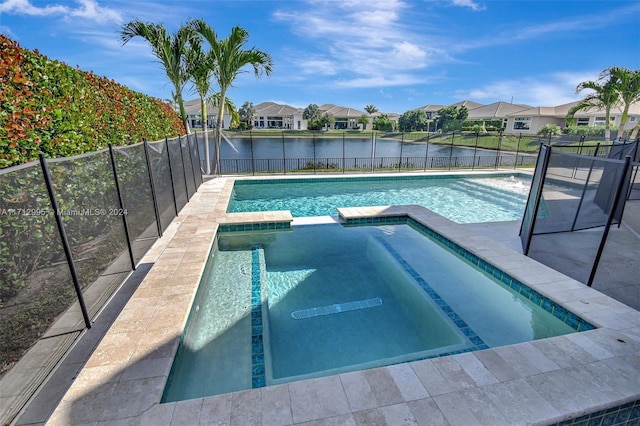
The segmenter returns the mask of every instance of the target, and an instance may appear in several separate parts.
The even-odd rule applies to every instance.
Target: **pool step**
[[[327,315],[350,311],[374,307],[382,305],[382,300],[378,297],[369,299],[325,306],[293,311],[290,315],[295,319],[306,319],[323,315]]]

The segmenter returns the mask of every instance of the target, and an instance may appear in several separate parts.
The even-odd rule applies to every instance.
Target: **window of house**
[[[576,122],[576,126],[588,126],[589,124],[589,119],[588,117],[586,118],[577,118]]]
[[[637,121],[637,117],[635,116],[630,116],[629,118],[629,122],[635,122]]]
[[[513,126],[513,130],[530,130],[531,126],[531,117],[515,117]]]
[[[607,118],[603,116],[601,117],[595,117],[594,124],[594,126],[601,126],[605,125],[606,119]],[[614,123],[615,121],[615,117],[611,116],[613,117],[610,117],[610,123]]]

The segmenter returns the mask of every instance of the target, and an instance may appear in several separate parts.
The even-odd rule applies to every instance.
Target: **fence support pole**
[[[449,162],[448,167],[449,172],[451,169],[452,158],[453,150],[454,143],[455,131],[453,131],[452,134],[450,150]]]
[[[375,132],[372,132],[372,142],[371,161],[371,173],[374,173],[375,169]]]
[[[343,175],[345,172],[345,165],[346,161],[345,156],[345,134],[343,131],[342,140],[342,163]]]
[[[250,131],[250,143],[251,159],[252,171],[252,175],[255,176],[255,166],[254,151],[252,135],[252,131]]]
[[[285,147],[285,143],[284,130],[282,133],[282,145],[283,163],[283,172],[286,176],[286,160]]]
[[[187,202],[189,201],[191,197],[190,197],[188,188],[187,179],[186,169],[183,152],[182,147],[182,136],[178,136],[178,142],[180,154],[180,158],[183,170],[183,174],[185,185],[185,190],[187,197]]]
[[[123,221],[124,228],[127,245],[132,268],[132,270],[136,270],[136,266],[135,261],[129,228],[127,218],[125,211],[125,207],[120,186],[114,149],[110,142],[108,145],[112,167],[117,196],[120,210]]]
[[[402,136],[400,148],[400,158],[399,162],[398,171],[401,172],[402,160],[403,150],[404,138],[404,134],[403,132]]]
[[[196,180],[196,178],[193,163],[193,156],[192,156],[190,135],[186,135],[187,141],[187,147],[189,155],[189,160],[190,162],[193,179],[194,185],[194,192],[197,192],[199,186]],[[194,133],[196,140],[196,147],[197,145],[197,132]]]
[[[165,147],[167,154],[169,168],[171,184],[172,189],[174,206],[175,210],[175,214],[177,217],[178,213],[177,198],[174,180],[172,165],[171,158],[169,150],[168,138],[166,136],[165,138]]]
[[[495,168],[497,170],[501,164],[501,150],[503,134],[502,130],[499,131],[498,142],[498,149],[496,157]]]
[[[477,152],[479,135],[479,132],[476,132],[476,137],[474,150],[474,154],[472,166],[472,170],[476,169],[475,168],[475,164]]]
[[[315,137],[315,133],[314,131],[312,140],[313,142],[313,169],[315,175],[316,173],[316,146]]]
[[[62,218],[60,214],[60,209],[56,199],[48,167],[43,153],[39,153],[40,162],[52,207],[58,229],[72,279],[86,328],[91,329],[91,324],[85,303],[70,246],[64,226]]]
[[[427,132],[427,139],[425,152],[424,171],[426,172],[427,167],[428,155],[429,148],[430,134],[428,130]]]
[[[617,210],[618,204],[620,201],[625,180],[629,174],[629,170],[631,163],[631,156],[626,156],[622,172],[616,190],[615,198],[608,216],[607,222],[598,249],[587,284],[590,288],[592,286],[600,259],[602,255],[611,225]]]
[[[519,132],[516,149],[516,154],[514,162],[514,171],[517,167],[517,164],[519,151],[519,147],[522,134],[520,133]]]
[[[158,205],[157,194],[153,177],[153,172],[148,149],[148,142],[143,138],[143,143],[147,167],[154,208],[156,219],[157,228],[159,237],[162,237],[163,233],[160,214]]]

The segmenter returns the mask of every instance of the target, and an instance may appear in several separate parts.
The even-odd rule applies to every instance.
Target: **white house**
[[[302,118],[304,110],[287,105],[278,104],[274,102],[264,102],[254,106],[256,114],[253,118],[253,127],[259,129],[275,129],[298,130],[307,130],[307,121]]]
[[[536,134],[544,125],[552,123],[562,127],[566,126],[566,117],[570,109],[580,101],[574,102],[553,107],[534,107],[511,113],[506,115],[507,123],[504,131],[511,132]],[[603,126],[606,122],[604,110],[590,109],[592,110],[583,110],[574,115],[575,126]],[[627,122],[625,128],[629,130],[637,126],[640,120],[640,103],[636,103],[630,106]],[[611,109],[610,120],[611,125],[618,126],[621,124],[622,112],[622,106]]]
[[[189,100],[184,102],[185,109],[187,116],[187,118],[190,128],[195,129],[202,129],[201,104],[199,97],[198,99]],[[210,130],[215,127],[217,119],[218,109],[208,102],[207,105],[207,126]],[[223,128],[229,128],[231,120],[230,114],[225,113],[223,117]]]
[[[557,106],[539,107],[501,102],[485,105],[466,100],[455,103],[449,106],[465,106],[469,112],[468,119],[503,120],[505,132],[510,133],[536,134],[544,125],[552,123],[562,127],[566,126],[565,118],[570,110],[578,101]],[[304,109],[272,102],[264,102],[254,106],[256,114],[253,118],[254,129],[266,129],[307,130],[307,121],[303,117]],[[366,114],[362,111],[348,107],[325,104],[318,108],[323,112],[331,113],[335,119],[334,129],[359,129],[361,125],[358,121],[360,117]],[[597,126],[605,124],[605,111],[594,109],[580,112],[575,115],[575,126]],[[202,128],[200,99],[185,101],[185,107],[191,128]],[[627,131],[636,127],[640,124],[640,102],[631,106],[626,127]],[[439,105],[426,105],[416,109],[425,111],[429,120],[436,119],[438,110],[447,106]],[[208,128],[215,127],[218,108],[207,104]],[[610,121],[612,125],[619,126],[621,121],[622,107],[612,108]],[[226,112],[224,116],[223,128],[229,128],[231,119]]]

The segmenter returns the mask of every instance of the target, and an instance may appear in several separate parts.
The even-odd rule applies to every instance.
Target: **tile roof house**
[[[566,122],[565,118],[572,107],[576,105],[579,101],[573,102],[553,107],[533,107],[508,114],[506,116],[507,123],[505,128],[507,132],[519,132],[536,134],[542,126],[551,123],[556,124],[561,127],[566,127]],[[603,126],[605,123],[605,114],[604,110],[593,109],[581,111],[574,116],[574,121],[576,126]],[[640,103],[632,104],[629,110],[629,116],[625,128],[629,130],[637,126],[640,120]],[[612,126],[619,126],[621,122],[622,112],[622,107],[616,107],[611,110],[610,121]]]
[[[324,104],[318,108],[324,113],[329,113],[333,115],[335,119],[334,129],[356,129],[360,127],[358,120],[363,114],[366,115],[365,111],[360,111],[352,108],[333,105],[334,104]]]
[[[562,127],[566,126],[565,118],[570,110],[578,101],[556,106],[542,106],[534,107],[526,105],[497,102],[485,105],[466,100],[449,105],[453,106],[465,106],[469,112],[468,119],[503,119],[505,132],[510,133],[536,134],[544,125],[552,123]],[[254,128],[265,129],[307,130],[307,121],[302,118],[304,109],[272,102],[263,102],[255,106]],[[358,120],[365,112],[352,108],[327,103],[319,107],[321,111],[331,113],[336,119],[333,129],[359,129],[361,125]],[[605,125],[605,111],[593,109],[579,112],[575,117],[575,126],[594,126]],[[191,128],[201,128],[200,99],[184,102]],[[632,129],[640,124],[640,102],[630,107],[626,129]],[[430,104],[415,109],[425,111],[429,120],[437,119],[437,111],[447,106]],[[208,103],[207,111],[209,128],[214,127],[218,108]],[[616,107],[611,110],[611,124],[617,126],[621,123],[622,107]],[[229,114],[224,114],[224,128],[229,128],[230,122]],[[391,117],[399,118],[399,114],[387,114]],[[370,122],[379,114],[369,116]]]

